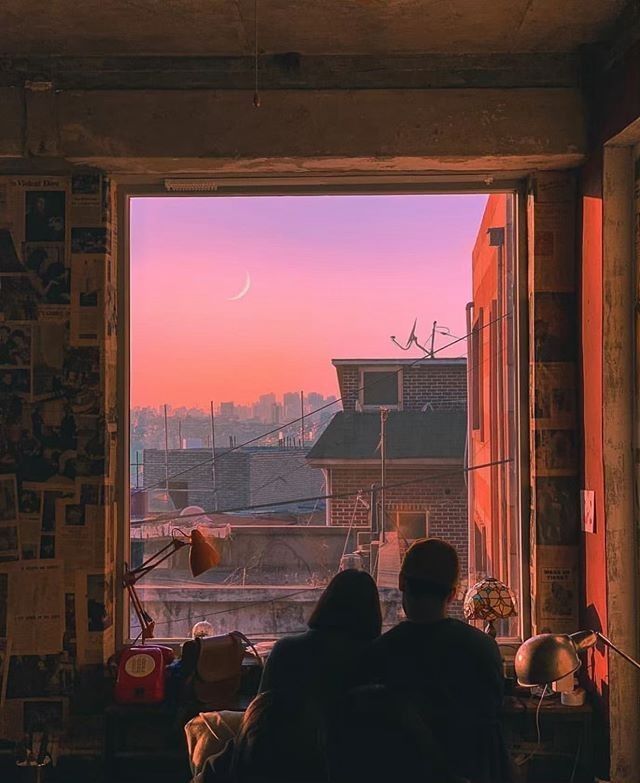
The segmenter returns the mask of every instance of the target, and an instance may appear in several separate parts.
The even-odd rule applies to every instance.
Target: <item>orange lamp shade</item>
[[[221,557],[218,551],[205,537],[198,528],[192,530],[190,537],[190,569],[193,576],[197,577],[220,563]]]

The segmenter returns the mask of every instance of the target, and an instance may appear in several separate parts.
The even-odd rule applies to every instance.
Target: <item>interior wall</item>
[[[33,699],[48,700],[56,720],[65,718],[81,672],[104,663],[114,650],[114,619],[116,509],[114,484],[117,425],[115,410],[116,327],[115,190],[107,178],[92,170],[61,176],[0,176],[0,459],[0,646],[10,647],[5,718],[0,735],[18,740],[34,715]]]
[[[577,310],[575,252],[576,179],[572,172],[540,173],[532,180],[528,206],[529,246],[528,270],[530,349],[530,448],[531,494],[530,544],[531,550],[532,624],[534,633],[549,632],[564,633],[577,630],[580,598],[578,540],[579,523],[578,506],[578,463],[580,443],[577,428]]]

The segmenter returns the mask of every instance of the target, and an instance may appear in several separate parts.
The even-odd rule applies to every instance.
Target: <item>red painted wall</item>
[[[502,315],[512,310],[509,288],[511,247],[509,230],[510,196],[506,194],[492,194],[488,199],[472,254],[472,288],[473,294],[472,327],[482,323],[471,343],[468,386],[471,415],[471,465],[479,465],[498,461],[512,454],[513,443],[514,399],[513,378],[514,369],[510,318],[498,319],[498,295],[502,289]],[[472,579],[489,574],[500,578],[517,590],[519,555],[513,522],[515,515],[511,465],[497,465],[469,472],[471,507],[470,512],[470,570]],[[503,229],[504,243],[502,250],[490,243],[489,229]],[[474,417],[474,387],[480,384],[478,413]],[[502,272],[499,273],[499,252],[502,252]]]

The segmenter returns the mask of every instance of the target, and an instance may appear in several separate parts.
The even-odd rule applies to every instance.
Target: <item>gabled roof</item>
[[[417,412],[389,411],[386,429],[386,455],[388,460],[451,460],[462,461],[465,449],[467,416],[465,411],[437,411]],[[350,460],[377,460],[381,457],[378,447],[380,439],[380,413],[360,413],[338,412],[306,456],[308,460],[317,461]]]

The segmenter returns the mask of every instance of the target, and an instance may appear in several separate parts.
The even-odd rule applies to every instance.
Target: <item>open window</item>
[[[449,539],[458,549],[465,585],[487,574],[501,578],[520,597],[523,589],[522,506],[518,480],[521,458],[518,417],[523,401],[517,374],[519,341],[516,288],[519,284],[515,192],[441,194],[408,192],[400,185],[390,190],[367,188],[359,193],[237,190],[203,198],[139,192],[129,198],[129,367],[130,499],[126,523],[130,548],[122,559],[137,566],[177,536],[200,527],[220,552],[221,565],[194,580],[189,573],[187,551],[181,550],[136,585],[143,605],[156,622],[156,637],[185,638],[197,620],[210,619],[217,634],[237,628],[255,639],[272,638],[302,630],[315,602],[346,554],[362,568],[376,568],[374,549],[397,570],[405,544],[429,534]],[[380,586],[389,624],[401,617],[396,575]],[[520,617],[499,629],[506,636],[520,635]],[[389,411],[383,457],[380,408]],[[402,274],[389,275],[388,257],[402,260]],[[128,635],[135,639],[139,630],[132,615]],[[410,341],[388,339],[404,329]],[[438,251],[426,252],[433,235]]]

